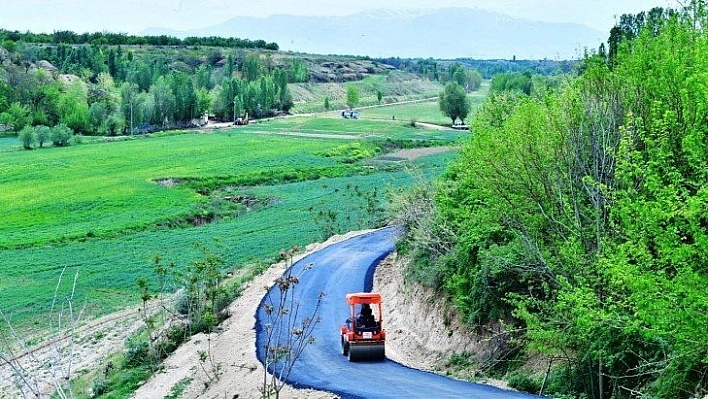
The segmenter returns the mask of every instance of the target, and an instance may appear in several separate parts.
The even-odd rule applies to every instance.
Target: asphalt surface
[[[352,292],[368,292],[372,289],[375,266],[395,249],[396,228],[386,228],[358,236],[327,247],[304,258],[291,267],[291,273],[296,276],[311,263],[311,269],[304,271],[294,291],[300,315],[311,314],[320,292],[326,293],[318,313],[321,317],[312,334],[316,341],[306,347],[286,381],[293,386],[328,391],[345,398],[483,398],[487,399],[510,398],[537,398],[537,396],[508,391],[488,386],[450,379],[439,375],[409,368],[387,359],[381,362],[350,363],[342,353],[340,341],[340,327],[348,316],[349,308],[345,301],[345,294]],[[263,306],[259,306],[256,325],[258,358],[263,364],[266,335],[262,325],[268,320]],[[261,303],[278,297],[278,289],[271,289]],[[384,329],[386,312],[384,297]]]

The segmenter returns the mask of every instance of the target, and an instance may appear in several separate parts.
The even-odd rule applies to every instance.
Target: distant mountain
[[[276,15],[266,18],[237,17],[217,25],[195,30],[181,31],[159,28],[149,28],[141,33],[148,35],[166,34],[178,37],[195,36],[218,36],[257,39],[279,43],[280,49],[319,54],[367,55],[374,57],[411,57],[498,59],[509,59],[515,56],[519,59],[577,59],[582,53],[584,48],[597,48],[605,38],[606,34],[580,24],[549,23],[513,18],[502,14],[467,8],[448,8],[428,11],[394,11],[386,10],[372,11],[341,17],[316,17],[285,15]]]

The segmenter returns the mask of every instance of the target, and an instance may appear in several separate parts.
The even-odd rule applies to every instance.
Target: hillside
[[[585,47],[596,48],[605,38],[605,34],[582,25],[572,24],[548,23],[512,18],[502,14],[467,8],[448,8],[430,11],[401,12],[382,10],[340,17],[314,17],[283,15],[276,15],[266,18],[237,17],[216,25],[194,30],[179,31],[157,27],[147,29],[144,33],[153,35],[166,34],[181,37],[194,36],[211,36],[262,37],[266,40],[278,42],[283,50],[321,54],[349,54],[382,57],[394,56],[412,58],[452,58],[467,57],[483,59],[578,59]]]

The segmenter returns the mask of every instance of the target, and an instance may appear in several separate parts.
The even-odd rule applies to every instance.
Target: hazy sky
[[[404,10],[408,9],[456,7],[473,7],[507,14],[514,17],[551,22],[575,22],[606,32],[613,26],[616,16],[626,13],[634,13],[657,6],[678,6],[676,0],[363,0],[340,2],[322,0],[89,0],[0,0],[0,27],[13,30],[40,32],[69,29],[78,32],[108,31],[135,34],[149,27],[160,27],[182,30],[212,26],[236,16],[266,17],[275,14],[321,15],[346,15],[367,10],[384,9]]]

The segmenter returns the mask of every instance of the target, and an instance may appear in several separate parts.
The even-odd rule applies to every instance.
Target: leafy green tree
[[[22,144],[24,149],[29,150],[33,149],[37,143],[37,139],[35,129],[31,126],[27,125],[22,128],[18,133],[18,137]]]
[[[229,79],[233,77],[234,67],[234,58],[232,54],[228,54],[225,61],[224,68],[224,73],[223,77]]]
[[[212,105],[212,109],[215,115],[225,120],[233,120],[234,104],[236,97],[243,97],[243,86],[244,86],[240,80],[236,78],[229,79],[223,79],[220,85],[215,88],[211,93],[213,100]]]
[[[176,121],[189,121],[197,115],[196,110],[197,100],[197,96],[193,82],[191,77],[182,72],[177,72],[173,71],[167,78],[167,81],[174,95],[175,103],[175,107],[174,116]]]
[[[157,81],[149,90],[154,102],[154,110],[152,116],[152,123],[166,125],[174,121],[175,114],[177,105],[175,96],[166,78],[161,76]]]
[[[134,133],[134,128],[138,123],[138,121],[144,122],[147,118],[141,117],[140,112],[142,109],[141,104],[139,101],[140,98],[137,84],[128,82],[124,82],[120,87],[121,107],[120,112],[125,124],[128,127],[130,135]]]
[[[15,131],[19,132],[23,128],[28,125],[31,125],[32,121],[32,117],[30,113],[29,107],[18,102],[13,102],[8,109],[8,110],[0,114],[0,123],[5,124]]]
[[[270,114],[275,104],[276,100],[276,89],[275,84],[272,77],[268,75],[262,76],[260,80],[259,101],[260,106],[264,114]]]
[[[359,88],[351,84],[346,86],[346,103],[351,110],[358,105],[360,101],[360,92]]]
[[[478,325],[505,318],[524,331],[525,351],[551,356],[556,370],[549,374],[548,393],[596,398],[632,396],[687,398],[699,396],[708,388],[705,376],[708,341],[701,338],[708,325],[705,289],[708,279],[708,260],[704,254],[708,237],[705,220],[708,148],[705,143],[706,98],[701,71],[708,66],[708,43],[701,23],[708,14],[697,2],[677,15],[661,12],[621,21],[630,33],[616,49],[613,63],[602,57],[588,57],[578,66],[581,73],[553,90],[542,90],[530,75],[506,75],[497,80],[497,89],[478,111],[473,122],[474,133],[461,152],[460,159],[447,169],[423,224],[409,218],[411,236],[418,236],[419,242],[406,246],[421,260],[415,273],[446,292],[466,319]],[[692,51],[679,52],[675,49],[691,47]],[[644,24],[645,19],[664,19]]]
[[[469,91],[474,91],[478,90],[481,86],[482,81],[482,77],[478,70],[471,70],[467,72],[466,86]]]
[[[16,42],[10,39],[6,39],[2,41],[2,43],[1,47],[3,48],[9,52],[13,52],[17,51],[18,45]]]
[[[288,80],[287,73],[278,67],[273,73],[273,79],[276,85],[277,95],[277,102],[276,107],[279,109],[287,112],[293,105],[292,95],[291,94],[288,85]]]
[[[210,90],[213,88],[213,84],[211,80],[211,68],[205,65],[200,65],[195,72],[194,77],[194,81],[196,89],[205,89]]]
[[[532,76],[529,71],[522,73],[503,73],[495,75],[492,79],[490,91],[498,93],[505,91],[513,91],[520,92],[527,95],[531,95],[533,86],[532,81]]]
[[[102,102],[94,102],[89,108],[89,130],[97,133],[101,135],[105,135],[108,133],[107,128],[105,124],[110,114],[106,103]]]
[[[326,111],[329,111],[330,107],[330,104],[329,97],[325,97],[324,102],[324,107]]]
[[[382,92],[380,91],[382,90],[377,90],[377,94],[376,92],[377,98],[377,102],[380,104],[382,100],[383,96]]]
[[[66,125],[62,123],[51,128],[50,133],[50,139],[54,146],[61,147],[70,145],[74,133],[71,128]]]
[[[242,73],[244,79],[248,82],[256,81],[260,78],[261,74],[261,58],[259,54],[255,53],[252,53],[247,56],[243,66]]]
[[[302,83],[307,81],[308,75],[307,66],[304,60],[297,58],[293,58],[290,63],[290,82],[295,83]]]
[[[49,126],[40,125],[35,127],[36,138],[38,146],[41,148],[43,147],[44,143],[48,142],[50,139],[51,130]]]
[[[87,90],[84,83],[77,80],[69,85],[66,92],[60,95],[58,107],[61,121],[74,131],[81,132],[87,132],[89,128],[89,108],[87,102]]]
[[[195,115],[198,116],[205,115],[203,114],[208,113],[211,107],[211,97],[209,92],[206,88],[202,88],[196,91],[196,104]]]
[[[471,103],[464,88],[455,82],[453,82],[446,85],[443,92],[440,93],[439,100],[439,105],[441,112],[452,119],[453,125],[458,118],[464,123],[464,120],[470,112],[471,107]]]

